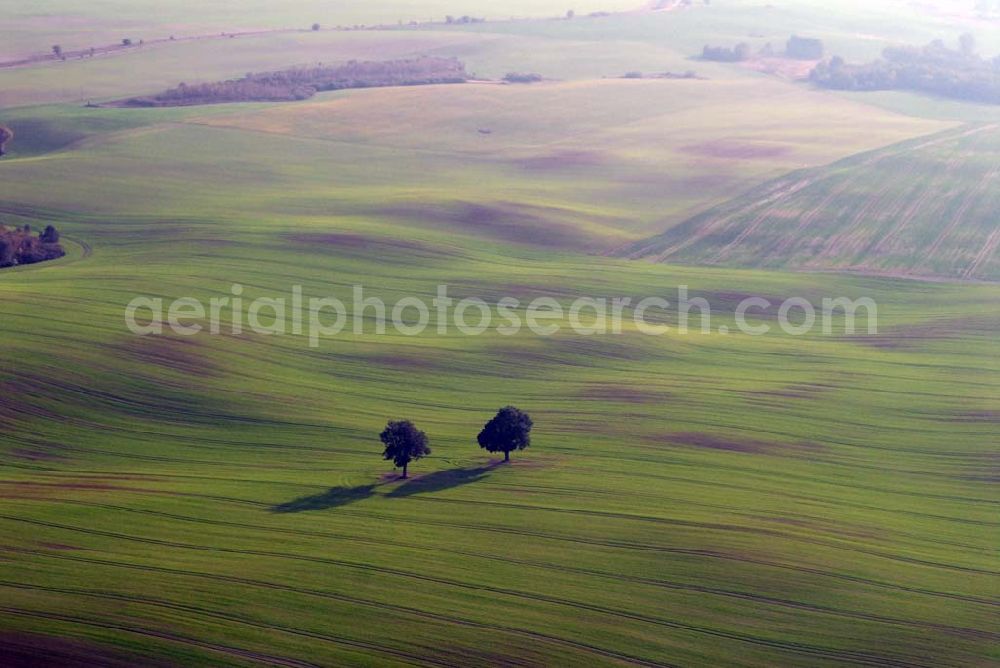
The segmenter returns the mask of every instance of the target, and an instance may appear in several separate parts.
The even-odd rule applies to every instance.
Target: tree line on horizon
[[[508,406],[499,410],[497,414],[485,424],[476,439],[480,447],[490,453],[503,453],[505,462],[510,462],[510,453],[516,450],[523,450],[530,446],[530,433],[534,423],[527,413],[513,406]],[[390,421],[380,435],[380,440],[384,446],[383,459],[393,462],[394,466],[403,470],[401,479],[407,479],[409,464],[431,454],[428,436],[409,420]]]
[[[801,37],[793,34],[786,43],[784,57],[800,60],[821,60],[826,52],[824,44],[821,39]],[[702,59],[719,62],[745,62],[755,57],[750,43],[742,42],[732,47],[713,46],[705,45],[702,54]],[[773,57],[778,55],[769,42],[756,54],[762,57]]]
[[[850,64],[840,57],[835,57],[818,65],[810,75],[811,82],[824,88],[855,91],[908,90],[969,101],[1000,104],[1000,55],[988,61],[976,52],[976,40],[972,34],[967,33],[960,36],[957,50],[950,48],[941,40],[936,40],[923,47],[907,46],[891,46],[883,51],[882,58],[865,64]]]

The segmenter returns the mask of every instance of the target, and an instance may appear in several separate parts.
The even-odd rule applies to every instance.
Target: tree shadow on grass
[[[323,493],[299,498],[288,502],[273,506],[270,511],[277,513],[293,513],[325,510],[350,504],[374,496],[376,484],[354,487],[335,487]]]
[[[460,486],[481,480],[496,467],[496,462],[489,465],[470,469],[456,469],[440,471],[413,479],[398,487],[388,494],[388,498],[403,498],[419,494],[436,492]]]

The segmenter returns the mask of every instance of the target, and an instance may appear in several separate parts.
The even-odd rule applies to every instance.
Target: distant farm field
[[[788,176],[684,223],[655,238],[627,248],[628,255],[668,261],[798,269],[829,269],[966,279],[1000,280],[1000,168],[1000,126],[993,124],[961,128],[846,160],[829,167]]]
[[[186,0],[158,5],[152,22],[148,7],[123,0],[103,0],[82,5],[68,0],[37,0],[30,3],[18,3],[8,0],[3,3],[6,31],[9,37],[0,49],[0,54],[11,57],[33,52],[48,52],[50,44],[62,44],[67,50],[116,43],[126,37],[151,40],[174,35],[178,37],[252,30],[299,28],[306,29],[316,22],[327,28],[382,24],[391,26],[412,21],[443,23],[447,15],[458,17],[465,15],[501,21],[516,17],[562,17],[572,8],[582,16],[594,11],[625,11],[641,8],[644,0],[581,0],[570,7],[558,0],[506,0],[502,6],[482,0],[455,3],[450,0],[381,0],[361,3],[344,0],[306,0],[293,3],[246,0],[240,2],[238,12],[228,3],[199,3]]]
[[[548,83],[528,87],[484,85],[356,92],[329,96],[317,102],[230,115],[214,113],[204,121],[208,125],[327,142],[334,153],[364,147],[444,163],[457,161],[468,174],[481,174],[479,202],[516,200],[534,205],[542,216],[569,217],[572,226],[589,220],[621,239],[670,226],[687,215],[773,176],[807,165],[818,165],[895,138],[903,139],[938,129],[946,125],[876,111],[868,107],[829,99],[777,83],[736,80],[721,81],[617,80]],[[396,203],[417,205],[413,215],[420,216],[421,197],[412,191],[409,197],[394,194]],[[459,191],[441,192],[431,188],[425,197],[447,204]],[[605,249],[616,245],[613,237],[607,238]]]

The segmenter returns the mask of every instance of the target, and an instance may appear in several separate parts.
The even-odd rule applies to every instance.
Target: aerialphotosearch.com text
[[[352,287],[350,298],[305,296],[301,286],[295,286],[285,296],[247,298],[242,285],[233,283],[228,294],[202,299],[185,297],[169,300],[160,297],[138,296],[125,307],[125,324],[132,333],[142,336],[162,334],[168,330],[179,336],[192,336],[202,333],[238,335],[246,331],[269,336],[288,335],[306,337],[310,347],[318,347],[323,340],[340,335],[387,335],[418,336],[428,333],[480,336],[492,330],[506,337],[526,331],[545,338],[566,330],[582,336],[609,335],[636,332],[654,337],[674,333],[766,335],[778,329],[788,335],[801,336],[815,331],[878,334],[878,305],[870,298],[829,297],[816,304],[804,297],[792,297],[779,302],[760,296],[749,296],[723,310],[714,307],[705,296],[691,296],[687,285],[678,286],[672,300],[658,295],[643,298],[582,296],[572,300],[543,296],[528,301],[506,296],[491,303],[476,297],[454,298],[446,285],[438,285],[435,297],[405,296],[389,303],[359,284]],[[713,319],[724,324],[713,325]]]

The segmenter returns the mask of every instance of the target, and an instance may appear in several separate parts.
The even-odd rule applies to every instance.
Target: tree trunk
[[[505,462],[509,462],[510,460],[510,451],[506,451],[504,452],[505,456]]]
[[[404,464],[403,469],[402,479],[407,479],[407,472],[408,464]]]

